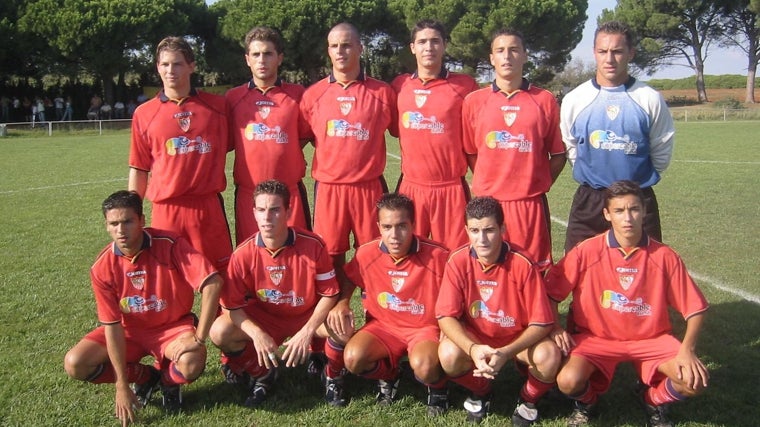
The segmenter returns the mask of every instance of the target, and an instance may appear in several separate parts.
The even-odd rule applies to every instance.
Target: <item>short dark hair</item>
[[[595,31],[594,38],[594,47],[599,33],[612,34],[619,34],[625,36],[626,42],[629,49],[633,49],[635,45],[635,40],[634,33],[628,25],[620,21],[611,21],[607,21],[600,24]]]
[[[181,53],[189,64],[195,62],[195,57],[191,46],[183,37],[169,36],[161,40],[158,44],[156,50],[156,55],[155,59],[158,63],[162,51],[176,51]]]
[[[481,219],[489,217],[493,217],[500,226],[504,224],[504,213],[500,203],[497,200],[490,196],[485,196],[481,197],[476,197],[472,199],[467,203],[465,211],[465,220],[474,219]]]
[[[282,198],[283,206],[288,210],[290,206],[290,192],[287,186],[283,183],[277,180],[269,180],[258,183],[255,188],[253,196],[254,202],[254,208],[255,206],[255,200],[257,196],[263,194],[280,196]]]
[[[107,212],[113,209],[132,209],[139,217],[143,217],[143,205],[142,200],[138,193],[134,191],[119,190],[106,198],[102,203],[102,211],[105,218]]]
[[[448,34],[443,23],[437,20],[429,19],[424,19],[417,22],[411,30],[411,35],[410,39],[413,44],[417,33],[425,29],[431,29],[437,31],[444,42],[448,42]]]
[[[256,26],[247,33],[244,40],[246,53],[247,53],[252,41],[270,42],[274,45],[275,49],[278,54],[282,54],[284,50],[284,43],[281,34],[275,29],[264,26]]]
[[[412,223],[414,223],[415,213],[415,209],[413,201],[406,195],[399,193],[387,193],[380,198],[376,204],[378,219],[380,210],[383,209],[394,211],[398,211],[402,210],[406,211]]]
[[[525,40],[522,32],[516,29],[512,28],[502,28],[493,33],[490,43],[491,49],[494,41],[499,37],[504,36],[512,36],[517,37],[520,41],[524,50],[526,50]]]
[[[644,200],[644,194],[640,187],[636,182],[628,180],[614,181],[610,186],[605,189],[605,208],[609,208],[610,201],[614,198],[630,195],[635,195],[643,206]]]

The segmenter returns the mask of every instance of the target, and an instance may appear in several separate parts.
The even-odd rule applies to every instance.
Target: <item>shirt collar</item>
[[[484,272],[489,270],[497,265],[503,264],[506,259],[507,255],[511,249],[509,243],[505,241],[502,241],[502,245],[500,253],[495,263],[487,265],[480,260],[474,248],[471,245],[469,252],[471,257],[477,261],[481,266]]]
[[[404,260],[410,256],[415,254],[419,252],[420,248],[420,244],[419,240],[417,236],[413,235],[413,239],[408,253],[404,257],[397,258],[389,253],[388,249],[380,239],[379,247],[380,251],[387,254],[393,258],[395,263],[397,264]]]
[[[329,78],[329,83],[339,83],[347,87],[351,85],[351,83],[358,81],[366,81],[366,77],[362,66],[358,75],[357,78],[349,82],[339,82],[335,77],[333,73],[331,72],[328,78]]]
[[[296,239],[296,233],[292,228],[288,227],[288,235],[283,245],[279,248],[275,249],[271,249],[267,248],[259,231],[256,235],[256,245],[261,248],[267,250],[273,258],[277,256],[281,251],[288,247],[294,246]]]
[[[135,258],[138,255],[144,250],[150,248],[152,244],[152,236],[146,231],[148,230],[143,229],[143,239],[142,244],[140,250],[131,258]],[[116,244],[115,241],[112,245],[113,253],[118,256],[122,256],[127,257]]]
[[[254,83],[253,79],[250,79],[247,86],[249,90],[256,89],[264,93],[273,87],[278,87],[282,86],[282,82],[280,77],[278,77],[273,85],[274,86],[264,87],[259,87]]]
[[[622,85],[620,86],[624,86],[626,90],[630,89],[636,81],[636,80],[633,76],[629,76],[628,80]],[[597,81],[595,75],[591,80],[592,84],[596,89],[600,89],[602,88]]]
[[[507,97],[511,97],[512,96],[516,93],[520,91],[527,91],[531,88],[531,84],[526,78],[522,78],[522,80],[520,88],[510,93],[507,93],[503,91],[497,86],[496,81],[496,80],[493,81],[491,87],[493,92],[500,92],[504,93]]]
[[[159,98],[162,103],[165,103],[170,101],[175,102],[179,105],[181,105],[184,101],[193,96],[196,96],[198,93],[194,87],[193,88],[192,87],[188,96],[178,100],[176,99],[169,98],[165,93],[163,89],[159,92]]]
[[[646,233],[647,232],[642,232],[641,238],[638,244],[633,248],[629,250],[624,249],[616,239],[614,233],[612,229],[607,231],[607,243],[609,248],[618,250],[622,254],[624,258],[628,258],[640,249],[649,246],[649,238]]]
[[[435,78],[423,80],[423,84],[433,80],[438,79],[447,79],[449,76],[449,72],[446,68],[442,66],[440,71],[436,77]],[[416,71],[410,76],[410,79],[420,79],[419,75],[418,70],[414,70]]]

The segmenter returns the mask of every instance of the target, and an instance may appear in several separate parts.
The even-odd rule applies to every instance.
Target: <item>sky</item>
[[[738,48],[729,49],[712,46],[705,61],[705,74],[717,75],[724,74],[738,74],[747,76],[747,55]],[[573,60],[581,60],[588,63],[593,63],[593,40],[596,27],[596,21],[603,9],[613,9],[617,4],[616,0],[589,0],[589,5],[586,13],[588,18],[584,28],[582,40],[571,53]],[[673,79],[695,76],[693,70],[684,65],[675,65],[662,68],[651,76],[639,76],[647,80],[656,78]],[[682,60],[680,64],[686,64],[686,60]]]

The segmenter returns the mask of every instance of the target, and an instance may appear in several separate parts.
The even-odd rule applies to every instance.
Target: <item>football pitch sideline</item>
[[[129,132],[114,132],[99,136],[65,135],[0,138],[0,289],[4,290],[0,305],[0,367],[0,425],[117,425],[113,417],[113,385],[92,386],[68,379],[62,369],[63,354],[97,323],[88,270],[98,252],[108,242],[99,205],[108,194],[126,187]],[[714,123],[677,123],[676,147],[672,164],[656,188],[661,213],[664,241],[680,253],[711,304],[697,350],[712,372],[711,384],[704,395],[672,407],[671,418],[689,426],[754,426],[760,418],[760,402],[756,392],[760,385],[760,275],[760,200],[756,186],[760,163],[755,154],[759,122],[718,122]],[[346,409],[329,408],[321,399],[322,388],[316,378],[306,378],[303,368],[284,371],[274,396],[262,409],[242,408],[243,390],[222,383],[218,370],[218,351],[210,347],[206,374],[184,390],[185,412],[169,417],[155,404],[140,412],[142,425],[422,425],[464,425],[463,391],[452,389],[452,409],[438,421],[425,419],[424,388],[406,376],[399,391],[400,399],[390,408],[377,408],[372,383],[354,378],[347,390],[353,399]],[[597,425],[642,425],[644,418],[631,393],[634,372],[624,365],[602,401]],[[548,196],[552,212],[555,262],[561,257],[567,216],[575,187],[568,165]],[[522,380],[510,371],[498,380],[492,415],[485,425],[507,425]],[[570,409],[567,403],[546,400],[539,405],[544,426],[563,426]],[[397,142],[389,138],[386,180],[393,190],[400,171]],[[224,195],[230,222],[233,227],[232,154],[228,158],[228,189]],[[681,336],[684,322],[677,320],[675,334]]]

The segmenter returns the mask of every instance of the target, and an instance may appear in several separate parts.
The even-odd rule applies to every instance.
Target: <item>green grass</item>
[[[0,139],[0,288],[4,294],[0,302],[0,426],[118,425],[112,416],[113,386],[95,386],[68,379],[62,368],[63,354],[96,324],[95,306],[90,287],[88,269],[98,251],[108,242],[99,208],[103,197],[126,186],[129,133],[111,132],[104,135],[24,136]],[[755,152],[757,127],[756,123],[679,123],[674,161],[656,188],[661,210],[665,241],[681,253],[690,269],[706,280],[698,280],[712,305],[698,348],[711,370],[711,385],[704,395],[672,407],[672,417],[684,426],[754,426],[760,417],[757,393],[760,382],[760,306],[712,286],[713,281],[755,296],[760,295],[758,255],[760,251],[760,206],[755,185],[760,168]],[[423,388],[408,377],[402,381],[399,401],[389,408],[375,407],[372,383],[351,377],[347,389],[353,399],[346,409],[329,408],[321,399],[322,388],[316,379],[306,377],[303,369],[285,370],[272,399],[261,409],[242,408],[243,390],[222,383],[218,368],[218,351],[210,347],[207,371],[198,381],[184,388],[185,412],[170,417],[154,404],[140,412],[140,424],[170,426],[201,425],[247,426],[258,425],[464,425],[463,392],[455,388],[452,393],[453,409],[440,419],[426,420]],[[601,399],[601,416],[595,425],[641,425],[644,419],[631,392],[634,374],[627,364],[619,369],[611,391]],[[559,221],[565,221],[575,187],[567,167],[549,195],[553,217],[555,258],[560,258],[565,232]],[[507,425],[521,380],[510,370],[496,382],[492,415],[484,425]],[[562,426],[569,409],[566,403],[545,399],[540,406],[544,426]],[[393,187],[399,172],[399,161],[389,156],[386,178]],[[232,224],[232,191],[224,194]],[[396,142],[389,139],[389,152],[398,153]],[[684,322],[676,321],[679,335]]]

